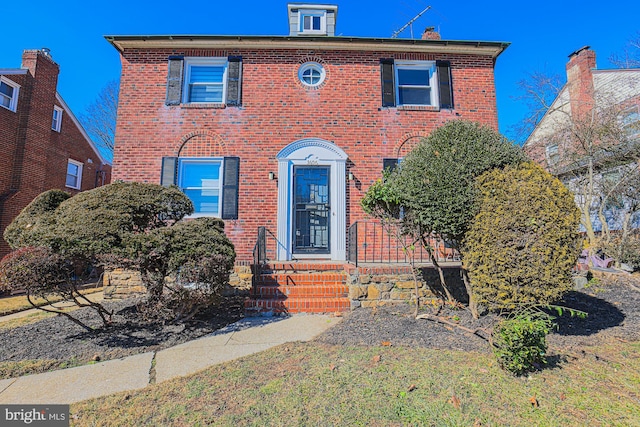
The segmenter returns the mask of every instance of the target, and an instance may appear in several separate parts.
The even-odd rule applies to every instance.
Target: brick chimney
[[[569,61],[566,66],[567,78],[567,85],[569,91],[572,115],[576,118],[580,118],[589,113],[594,105],[594,88],[592,70],[596,68],[596,55],[594,51],[590,50],[590,45],[577,50],[569,55]]]
[[[426,27],[424,31],[421,38],[423,40],[440,40],[441,38],[439,32],[435,31],[435,27]]]

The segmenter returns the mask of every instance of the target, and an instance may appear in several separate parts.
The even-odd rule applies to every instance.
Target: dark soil
[[[211,333],[242,318],[244,297],[226,297],[220,305],[210,309],[193,320],[182,324],[164,324],[160,322],[143,322],[137,314],[135,298],[103,303],[108,310],[114,310],[113,326],[104,329],[95,311],[89,308],[78,309],[71,314],[97,330],[89,332],[62,316],[57,316],[19,327],[0,330],[0,361],[17,361],[35,359],[88,361],[98,357],[102,360],[112,359],[170,347]]]
[[[115,326],[90,333],[63,317],[48,318],[35,323],[0,331],[0,362],[35,359],[88,361],[97,356],[103,360],[167,348],[209,334],[243,317],[243,296],[226,299],[220,306],[212,309],[199,318],[185,324],[143,323],[136,314],[134,299],[106,303],[107,307],[115,310]],[[618,341],[640,341],[640,281],[634,276],[609,276],[598,284],[581,291],[571,292],[560,305],[588,312],[586,320],[565,314],[557,319],[558,327],[548,338],[551,349],[557,352],[567,351],[582,352],[586,346]],[[485,341],[458,328],[428,320],[413,318],[414,306],[400,305],[357,310],[345,314],[343,321],[317,338],[320,342],[339,345],[374,346],[383,345],[412,346],[469,351],[490,351]],[[445,307],[438,313],[441,318],[470,329],[490,328],[499,318],[494,315],[486,315],[475,321],[465,308],[453,309]],[[95,327],[101,326],[96,316],[90,309],[80,309],[73,314]],[[420,312],[435,314],[436,308],[428,305]]]
[[[573,317],[566,311],[556,319],[557,329],[547,337],[550,348],[556,351],[580,351],[586,346],[618,341],[640,341],[640,279],[634,276],[611,275],[600,279],[600,283],[580,291],[571,291],[559,305],[583,311],[589,314],[586,318]],[[428,320],[413,318],[415,306],[385,306],[372,309],[359,309],[347,314],[342,322],[318,337],[319,341],[331,344],[364,346],[379,345],[408,346],[426,347],[438,349],[491,351],[486,341],[458,328]],[[445,307],[437,315],[443,319],[472,330],[480,329],[480,335],[489,336],[482,329],[489,329],[500,318],[492,313],[475,320],[465,308],[453,309]],[[421,308],[422,313],[436,314],[437,307],[426,306]]]

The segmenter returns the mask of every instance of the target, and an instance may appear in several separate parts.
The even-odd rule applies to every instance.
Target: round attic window
[[[326,72],[323,66],[316,62],[308,62],[301,65],[298,72],[298,76],[302,84],[308,87],[314,88],[320,86],[324,81],[326,76]]]

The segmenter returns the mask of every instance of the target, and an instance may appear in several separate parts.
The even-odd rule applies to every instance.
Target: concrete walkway
[[[310,340],[341,320],[335,317],[322,315],[302,315],[287,317],[259,318],[247,318],[223,328],[210,335],[170,348],[156,352],[150,352],[119,359],[67,369],[10,379],[0,380],[0,404],[67,404],[124,391],[141,389],[154,382],[158,383],[178,377],[197,372],[210,366],[262,351],[287,342]]]

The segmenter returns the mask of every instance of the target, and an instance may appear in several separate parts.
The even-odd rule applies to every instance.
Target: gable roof
[[[95,153],[102,164],[110,165],[111,163],[105,160],[105,159],[93,141],[89,136],[84,128],[68,106],[61,96],[57,91],[56,94],[56,99],[61,105],[66,114],[72,121],[79,130],[89,145]]]

